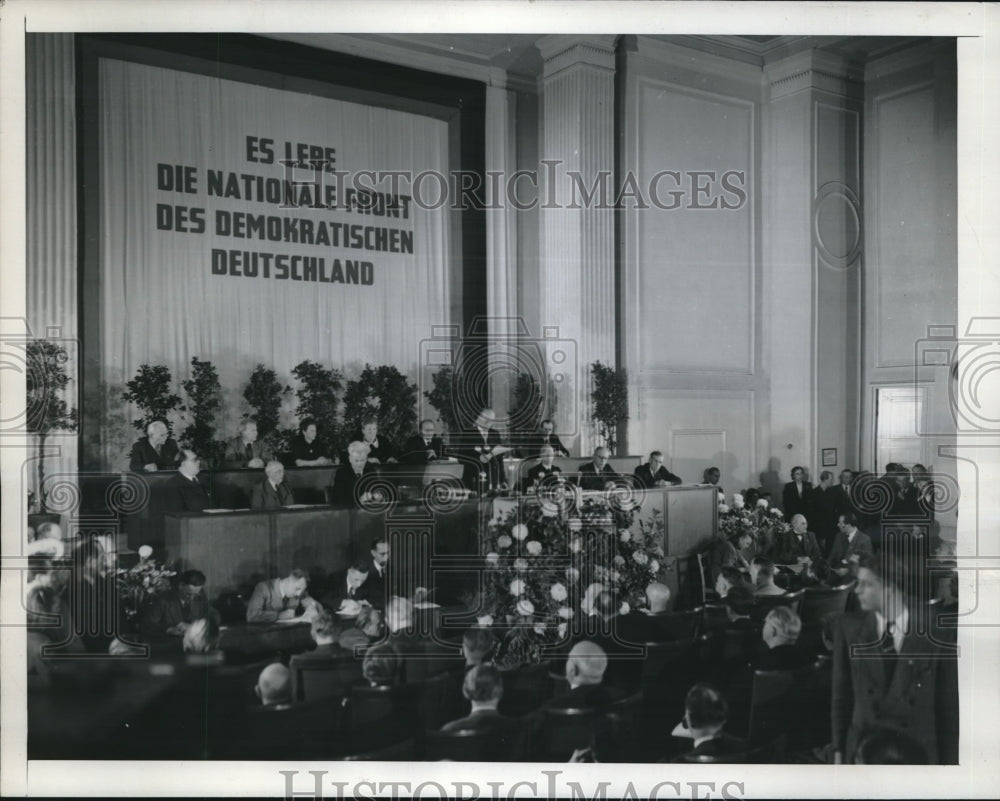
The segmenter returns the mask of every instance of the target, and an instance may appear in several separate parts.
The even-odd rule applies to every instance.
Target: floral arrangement
[[[771,506],[766,499],[758,499],[754,505],[748,507],[742,494],[734,492],[731,505],[726,504],[724,495],[721,491],[718,495],[719,501],[718,512],[719,535],[727,539],[743,534],[750,534],[756,546],[756,552],[761,555],[769,555],[781,535],[791,531],[790,525],[784,521],[783,513],[777,507]]]
[[[156,595],[160,594],[170,589],[172,579],[177,573],[160,565],[151,558],[153,551],[150,546],[144,545],[139,548],[139,563],[129,568],[118,568],[115,572],[117,588],[128,621],[136,620],[143,606]]]
[[[618,509],[606,500],[586,499],[579,506],[527,503],[488,523],[482,536],[481,549],[486,563],[479,609],[485,613],[478,618],[479,625],[497,627],[501,642],[496,659],[501,668],[541,661],[545,648],[567,640],[571,620],[588,612],[595,592],[586,589],[597,583],[617,593],[623,613],[646,603],[645,589],[662,571],[663,520],[660,514],[632,529],[632,512]]]

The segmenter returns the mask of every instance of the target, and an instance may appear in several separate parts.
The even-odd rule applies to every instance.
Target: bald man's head
[[[806,518],[801,514],[795,514],[790,521],[793,531],[797,534],[805,534],[808,529],[808,524]]]
[[[659,613],[667,611],[667,607],[670,597],[670,589],[665,585],[658,582],[653,582],[646,587],[646,596],[649,603],[650,611],[654,613]]]
[[[566,675],[572,689],[582,685],[589,685],[600,684],[607,667],[607,657],[605,651],[597,644],[591,641],[584,640],[576,644],[570,652],[566,667]]]
[[[292,699],[291,686],[291,674],[287,667],[279,663],[273,663],[264,668],[259,677],[256,691],[263,704],[268,705],[286,703],[290,703]]]

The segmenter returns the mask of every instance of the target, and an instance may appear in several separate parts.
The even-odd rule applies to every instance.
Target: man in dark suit
[[[371,605],[381,610],[385,610],[388,599],[388,562],[390,555],[390,547],[386,535],[381,535],[372,542],[368,554],[362,561],[368,576],[365,587],[366,598]]]
[[[292,491],[284,481],[285,468],[279,461],[271,460],[265,467],[266,478],[259,484],[251,489],[251,508],[258,509],[278,508],[290,505],[294,503]]]
[[[808,522],[802,514],[796,514],[791,521],[791,531],[780,534],[774,548],[774,562],[783,565],[795,564],[803,556],[813,562],[823,557],[816,534],[808,530]]]
[[[512,449],[504,445],[499,434],[494,427],[496,417],[493,409],[485,408],[479,414],[473,428],[462,435],[459,456],[465,467],[463,481],[469,489],[477,490],[481,488],[481,479],[484,475],[485,488],[490,491],[506,487],[507,479],[504,464],[504,456]]]
[[[828,551],[836,531],[836,523],[840,512],[837,507],[839,501],[836,491],[836,487],[832,486],[833,476],[831,471],[823,470],[820,475],[820,484],[813,489],[810,501],[813,513],[811,520],[819,543],[824,554]]]
[[[860,611],[842,616],[836,626],[833,657],[833,685],[831,709],[834,763],[852,763],[863,735],[878,726],[903,731],[921,743],[932,764],[957,764],[958,730],[958,695],[956,651],[922,631],[917,616],[926,606],[926,599],[908,597],[903,589],[920,586],[909,577],[902,561],[894,557],[881,561],[867,555],[860,560],[856,590]]]
[[[783,493],[783,511],[787,522],[796,514],[802,514],[808,517],[811,512],[811,504],[810,497],[812,493],[812,484],[805,479],[805,469],[800,466],[794,466],[791,472],[792,481],[784,485]]]
[[[554,432],[554,423],[550,418],[541,422],[539,432],[531,434],[524,438],[522,445],[523,455],[527,457],[533,457],[539,454],[543,446],[550,445],[557,456],[569,457],[569,453],[558,437]]]
[[[844,513],[854,511],[851,502],[851,487],[854,477],[854,473],[850,470],[846,468],[840,472],[839,484],[830,488],[833,495],[834,510],[837,517]]]
[[[622,688],[608,685],[603,681],[608,665],[608,658],[602,647],[596,643],[588,640],[582,640],[574,645],[569,654],[565,668],[565,673],[570,689],[547,702],[544,706],[565,709],[599,709],[625,697],[625,692]]]
[[[682,721],[674,731],[675,735],[689,737],[694,741],[691,749],[677,756],[674,761],[687,761],[699,756],[708,756],[717,757],[738,754],[747,750],[747,743],[740,738],[730,735],[723,730],[729,716],[729,708],[725,698],[720,691],[713,686],[705,683],[698,683],[689,690],[685,699],[685,715]]]
[[[360,441],[353,441],[348,447],[348,465],[340,467],[335,473],[333,485],[328,488],[327,495],[331,505],[344,508],[355,508],[360,506],[360,495],[356,491],[356,485],[362,477],[376,471],[376,467],[368,462],[369,447]]]
[[[147,436],[138,440],[133,446],[130,454],[129,469],[133,472],[154,472],[160,470],[174,470],[181,457],[176,441],[169,437],[166,424],[160,420],[154,420],[147,427]]]
[[[648,607],[643,609],[632,609],[627,615],[619,615],[616,619],[616,634],[625,641],[635,643],[658,642],[670,642],[676,639],[675,630],[671,625],[673,614],[668,610],[670,591],[666,585],[658,582],[648,584],[645,591]]]
[[[609,465],[610,453],[606,447],[597,447],[593,453],[592,461],[580,466],[579,475],[572,480],[584,491],[603,491],[614,485],[619,476]]]
[[[449,648],[435,641],[431,634],[419,631],[416,627],[413,605],[407,598],[393,597],[388,603],[386,609],[386,624],[390,633],[386,642],[399,659],[399,680],[403,682],[418,682],[440,673],[455,669],[461,669],[462,655],[458,648]]]
[[[218,623],[218,613],[211,607],[205,594],[206,577],[201,571],[191,569],[180,574],[175,588],[154,597],[153,601],[143,612],[140,626],[143,634],[147,636],[182,635],[191,623],[199,619],[213,619]]]
[[[681,478],[668,471],[664,465],[664,458],[661,451],[652,451],[647,463],[639,466],[634,470],[634,475],[643,488],[649,489],[671,485],[675,486],[682,483]]]
[[[174,512],[197,511],[202,511],[210,506],[210,499],[206,486],[197,478],[200,471],[200,459],[193,451],[184,450],[184,459],[180,465],[176,474],[167,481],[165,485],[168,490],[164,506],[166,510]]]
[[[497,668],[489,664],[474,665],[465,674],[462,686],[462,694],[471,704],[470,714],[462,718],[451,721],[442,726],[441,731],[450,732],[466,730],[485,732],[491,732],[499,728],[504,728],[512,732],[514,721],[500,715],[497,708],[503,694],[503,680]]]
[[[353,439],[364,443],[368,448],[367,461],[372,464],[377,464],[397,463],[396,452],[393,444],[383,436],[379,436],[377,419],[369,418],[363,422],[361,431],[355,433]]]
[[[425,465],[446,456],[442,438],[436,434],[434,421],[426,419],[420,422],[419,433],[411,437],[406,441],[401,458],[402,463],[416,465]]]
[[[271,459],[271,454],[266,445],[258,440],[258,430],[256,422],[252,420],[244,420],[240,425],[238,435],[227,443],[224,459],[226,467],[230,469],[238,469],[242,468],[259,469],[264,467],[265,463]]]
[[[787,606],[778,606],[770,610],[765,619],[761,634],[763,646],[751,657],[750,666],[753,670],[792,670],[803,667],[814,661],[813,655],[797,645],[802,626],[801,620],[794,610]]]
[[[344,601],[350,600],[359,602],[368,600],[368,592],[367,581],[369,577],[368,566],[364,560],[357,560],[344,571],[340,571],[331,575],[328,584],[328,591],[321,600],[322,605],[334,613],[339,609]]]
[[[562,471],[554,462],[555,451],[551,445],[542,445],[540,452],[541,461],[536,465],[529,469],[526,476],[523,489],[533,488],[538,488],[543,482],[554,477],[561,475]]]
[[[859,530],[857,517],[851,511],[840,515],[838,522],[838,533],[835,538],[827,560],[831,568],[842,575],[852,571],[861,555],[871,556],[874,552],[871,540],[865,533]]]

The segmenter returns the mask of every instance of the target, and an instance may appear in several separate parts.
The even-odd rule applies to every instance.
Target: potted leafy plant
[[[192,421],[180,435],[180,440],[214,466],[220,464],[224,449],[224,441],[215,441],[215,421],[216,415],[221,406],[221,387],[216,369],[211,362],[192,357],[192,376],[181,384],[189,399],[189,404],[180,407],[181,411],[190,413]]]
[[[321,364],[308,360],[304,360],[293,368],[292,374],[302,384],[296,392],[298,403],[294,412],[299,421],[310,417],[317,421],[317,438],[324,453],[331,457],[341,449],[341,438],[338,420],[339,402],[339,394],[343,384],[343,376],[340,370],[324,368]],[[289,435],[297,434],[297,429],[293,429]]]
[[[628,392],[626,371],[607,366],[598,361],[591,364],[593,387],[591,394],[592,419],[599,435],[613,455],[616,454],[619,426],[628,420]]]
[[[460,430],[460,425],[454,400],[454,389],[456,382],[455,369],[445,364],[432,374],[432,389],[423,393],[431,407],[436,410],[443,425],[450,432],[456,432]]]
[[[46,512],[46,494],[44,490],[45,440],[54,431],[75,432],[78,426],[78,411],[67,403],[62,394],[70,381],[66,368],[69,357],[64,346],[42,339],[34,339],[27,342],[26,353],[28,367],[26,376],[27,430],[38,437],[37,484],[38,492],[34,499],[41,514]]]
[[[276,452],[282,452],[281,434],[278,430],[278,426],[282,401],[292,391],[290,387],[279,382],[275,371],[258,363],[252,372],[247,385],[244,389],[243,396],[252,413],[244,415],[244,419],[251,418],[257,423],[259,440],[267,442]]]
[[[121,399],[133,404],[142,412],[142,416],[133,420],[133,425],[141,434],[145,434],[148,424],[155,420],[163,420],[170,431],[172,427],[168,415],[180,407],[181,399],[177,394],[171,392],[172,376],[167,366],[142,364],[139,368],[135,377],[125,384],[126,390],[122,395]]]
[[[416,407],[417,387],[393,366],[383,365],[376,367],[367,364],[357,380],[348,382],[344,398],[344,423],[348,433],[360,430],[362,422],[370,416],[378,420],[380,434],[391,442],[400,443],[416,429]]]

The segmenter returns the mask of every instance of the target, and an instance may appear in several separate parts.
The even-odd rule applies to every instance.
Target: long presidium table
[[[438,587],[438,602],[454,602],[483,566],[479,557],[479,533],[482,522],[516,507],[520,500],[531,504],[531,498],[468,498],[433,510],[421,503],[403,503],[379,512],[321,506],[254,511],[171,514],[165,517],[165,548],[167,561],[183,569],[193,567],[205,572],[212,595],[228,590],[247,592],[256,581],[281,576],[296,567],[328,574],[344,570],[355,557],[366,554],[375,538],[382,535],[388,536],[396,571],[406,567],[405,576],[399,575],[406,587]],[[633,526],[652,519],[658,511],[663,515],[666,579],[676,595],[692,554],[704,549],[714,534],[717,523],[717,492],[714,487],[674,487],[636,492],[632,499],[636,505]]]

